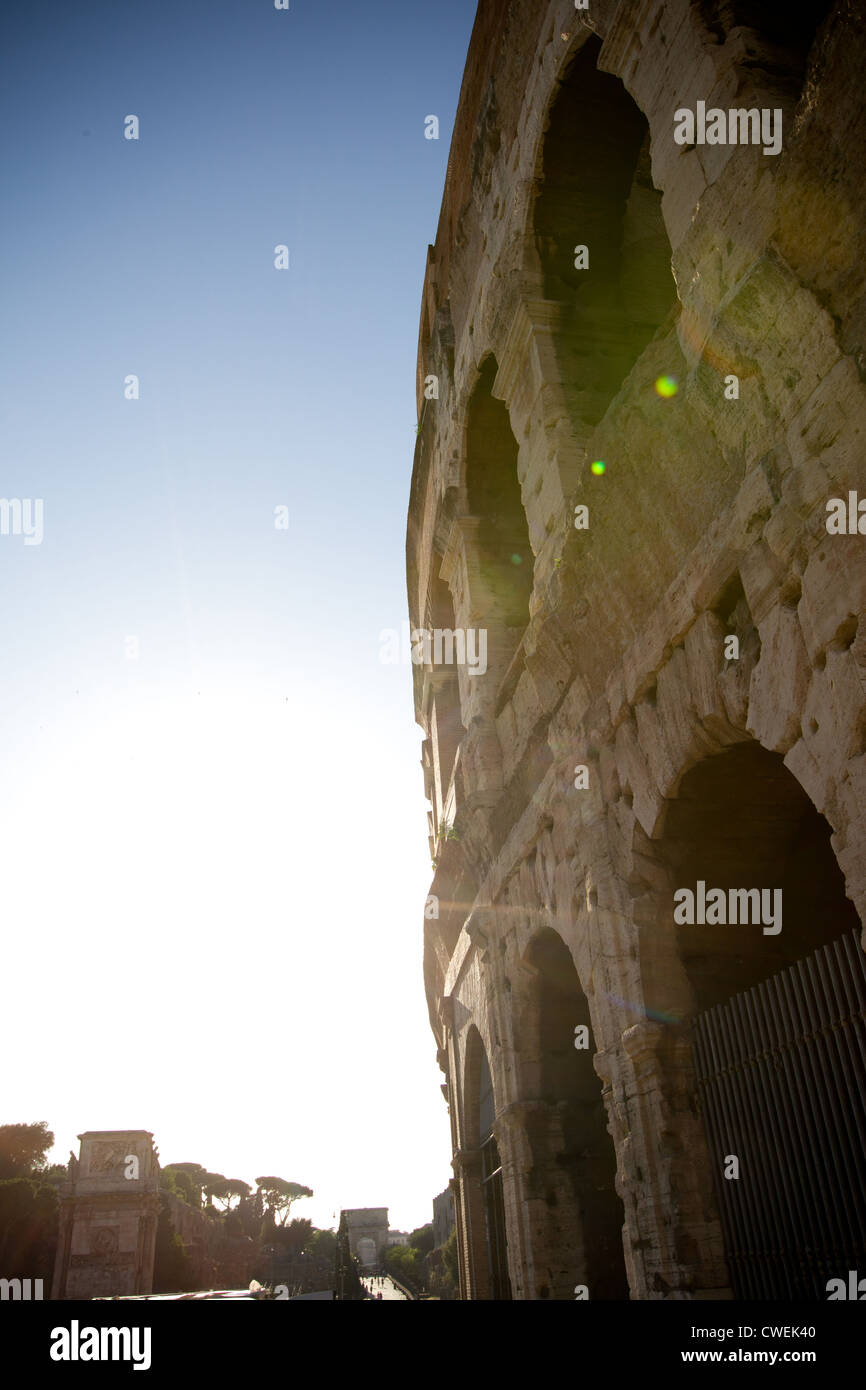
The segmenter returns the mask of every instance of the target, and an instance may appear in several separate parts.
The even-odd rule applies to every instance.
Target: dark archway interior
[[[543,149],[541,175],[534,210],[534,236],[542,267],[545,298],[559,302],[562,311],[555,343],[567,400],[574,419],[590,425],[600,420],[630,369],[678,300],[671,270],[671,252],[661,212],[661,196],[651,180],[648,124],[620,81],[596,68],[601,42],[594,36],[577,52],[553,103]],[[575,268],[575,246],[588,247],[588,269]]]
[[[591,1298],[619,1299],[629,1297],[622,1245],[623,1206],[615,1190],[616,1160],[599,1079],[593,1066],[594,1049],[588,1005],[567,947],[556,932],[546,929],[532,941],[525,960],[538,972],[533,1032],[539,1049],[538,1099],[558,1109],[565,1144],[555,1161],[567,1176],[582,1235],[586,1258],[585,1278]],[[589,1048],[575,1048],[575,1028],[581,1024],[589,1028]],[[568,1212],[559,1211],[564,1232],[569,1224]]]
[[[859,922],[832,848],[830,827],[777,754],[749,741],[705,759],[688,773],[670,806],[661,846],[672,886],[695,890],[698,880],[724,892],[729,913],[731,889],[781,891],[781,932],[765,936],[761,920],[675,926],[678,948],[695,997],[694,1046],[697,1106],[703,1118],[732,1288],[743,1299],[824,1298],[828,1275],[855,1266],[862,1254],[866,1190],[862,1178],[864,1056],[857,1024],[862,996],[862,959],[856,959]],[[726,1168],[733,1159],[741,1166],[733,1175]]]
[[[698,12],[705,26],[720,42],[724,42],[734,29],[751,29],[766,44],[777,50],[776,60],[767,71],[777,79],[781,76],[795,91],[801,87],[811,47],[817,31],[831,9],[832,0],[796,0],[781,6],[777,0],[698,0]]]
[[[845,894],[844,880],[830,842],[831,829],[779,756],[755,743],[743,743],[702,761],[685,776],[667,814],[663,845],[675,888],[696,889],[697,880],[703,880],[707,888],[782,889],[782,932],[764,936],[761,925],[678,925],[678,949],[696,996],[698,1013],[756,984],[858,925],[858,914]]]
[[[518,447],[512,431],[506,406],[491,394],[498,367],[494,358],[487,357],[468,408],[467,427],[467,497],[470,513],[480,518],[479,540],[481,577],[490,600],[490,617],[510,628],[524,629],[529,619],[529,599],[532,591],[534,562],[522,500],[517,468]]]
[[[431,715],[431,733],[441,781],[441,797],[444,804],[459,744],[465,731],[462,723],[457,665],[438,665],[433,667],[430,677],[433,685],[433,697]],[[450,588],[437,572],[431,582],[426,624],[429,630],[455,630],[455,618]]]
[[[486,1054],[482,1047],[479,1066],[479,1093],[478,1116],[479,1142],[483,1143],[492,1135],[495,1116],[494,1096],[492,1079]]]
[[[466,1120],[466,1140],[468,1145],[479,1149],[480,1166],[477,1178],[484,1226],[484,1248],[486,1255],[486,1269],[479,1283],[489,1299],[506,1301],[512,1298],[509,1270],[502,1167],[497,1143],[493,1133],[495,1118],[495,1102],[492,1077],[485,1049],[479,1033],[473,1028],[468,1039],[465,1090]]]

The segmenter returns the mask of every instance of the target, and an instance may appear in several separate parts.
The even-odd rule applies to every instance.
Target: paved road
[[[390,1278],[386,1276],[381,1282],[366,1276],[361,1280],[366,1289],[375,1297],[376,1293],[382,1292],[382,1301],[394,1300],[399,1301],[407,1301],[404,1294],[399,1290]]]

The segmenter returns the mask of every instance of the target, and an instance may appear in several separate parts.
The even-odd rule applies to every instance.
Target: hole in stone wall
[[[737,657],[725,663],[728,668],[735,661],[751,665],[759,660],[761,648],[760,635],[754,622],[739,572],[735,572],[722,591],[712,608],[727,635],[736,635],[739,639],[739,653]]]
[[[434,754],[434,765],[438,770],[440,782],[440,801],[444,803],[455,762],[458,747],[465,731],[462,723],[458,673],[455,665],[435,665],[430,678],[433,683],[433,693],[430,723]],[[430,630],[454,631],[455,618],[450,589],[439,573],[435,572],[430,583],[426,616],[426,627]],[[439,809],[436,807],[437,829]],[[447,650],[443,639],[443,653]]]
[[[852,614],[840,626],[829,645],[831,650],[838,651],[845,651],[850,649],[854,642],[857,634],[859,620],[857,616]]]
[[[464,1094],[466,1122],[465,1140],[472,1149],[479,1148],[480,1168],[465,1179],[472,1187],[469,1204],[472,1220],[484,1225],[471,1233],[471,1241],[478,1255],[486,1251],[485,1267],[474,1271],[478,1285],[476,1296],[496,1300],[510,1300],[512,1295],[508,1267],[502,1168],[496,1140],[493,1135],[495,1120],[495,1102],[492,1076],[485,1048],[478,1029],[472,1026],[467,1037]]]
[[[699,1107],[707,1137],[731,1285],[739,1299],[824,1298],[828,1268],[848,1268],[862,1244],[866,1212],[855,1177],[863,1125],[864,1061],[860,1039],[850,1047],[840,1041],[849,1028],[862,964],[845,957],[859,935],[859,922],[833,849],[830,826],[776,753],[746,742],[703,760],[687,773],[670,805],[658,847],[670,882],[699,896],[721,888],[730,914],[731,890],[754,890],[761,905],[718,925],[674,924],[678,954],[693,989],[700,1021],[695,1030],[695,1087],[700,1077]],[[751,1185],[723,1181],[718,1155],[737,1154]],[[660,888],[659,910],[672,922],[672,900]],[[677,1241],[683,1251],[698,1233],[686,1230]],[[773,1186],[782,1168],[785,1186]],[[749,1199],[755,1192],[764,1194],[758,1204]],[[773,986],[756,989],[773,976]]]
[[[735,611],[740,604],[745,601],[745,595],[739,572],[735,572],[727,582],[715,601],[710,607],[724,627],[729,625]]]
[[[742,28],[752,30],[762,42],[778,50],[778,55],[769,56],[760,66],[776,77],[786,78],[791,87],[798,91],[802,84],[810,51],[816,34],[832,7],[832,0],[798,0],[792,4],[779,5],[778,0],[699,0],[696,9],[705,27],[720,43],[724,43],[733,30]],[[748,65],[758,65],[753,57]]]
[[[480,577],[491,620],[497,619],[507,627],[523,630],[529,621],[529,599],[533,585],[534,563],[517,470],[518,448],[505,404],[492,396],[492,389],[498,368],[495,358],[488,357],[482,367],[480,377],[470,402],[467,415],[466,486],[470,513],[481,520],[478,536]]]
[[[558,1191],[557,1223],[562,1251],[585,1249],[586,1264],[582,1271],[576,1262],[566,1269],[554,1296],[565,1299],[576,1281],[588,1283],[590,1298],[627,1298],[628,1294],[622,1246],[623,1206],[614,1189],[616,1162],[599,1078],[593,1066],[594,1047],[589,1010],[568,948],[556,931],[545,929],[531,941],[525,959],[538,972],[527,1022],[526,1051],[538,1058],[532,1098],[547,1102],[555,1136],[537,1144],[535,1156],[541,1182],[551,1172],[559,1173],[565,1181],[545,1185],[545,1192]],[[581,1024],[589,1029],[590,1045],[588,1049],[575,1048],[575,1028]],[[558,1258],[568,1266],[568,1258],[562,1253]],[[561,1125],[561,1144],[555,1135]]]
[[[574,419],[593,424],[600,420],[627,373],[677,302],[670,262],[671,252],[661,213],[661,195],[652,183],[648,124],[620,81],[596,68],[601,41],[594,35],[577,53],[554,99],[542,152],[539,186],[533,212],[533,231],[543,273],[544,296],[561,304],[561,315],[555,343],[565,395]],[[588,269],[575,268],[575,246],[588,248]]]
[[[764,935],[761,924],[677,925],[677,947],[695,993],[699,1012],[757,983],[856,926],[859,919],[849,898],[830,840],[831,828],[778,755],[754,743],[744,743],[702,761],[686,775],[668,809],[661,845],[676,887],[695,891],[699,879],[709,889],[758,888],[782,891],[782,931],[775,935]]]

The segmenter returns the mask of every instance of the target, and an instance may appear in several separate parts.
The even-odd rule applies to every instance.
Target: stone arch
[[[453,661],[431,666],[427,674],[430,684],[430,731],[432,754],[434,836],[438,834],[445,810],[451,779],[454,773],[460,744],[465,730],[462,722],[458,667]],[[457,628],[453,600],[449,587],[441,575],[441,557],[434,555],[434,563],[429,585],[424,625],[429,632],[452,632]],[[442,654],[456,656],[456,648],[442,642]]]
[[[362,1266],[372,1266],[378,1263],[376,1242],[370,1237],[365,1236],[358,1239],[358,1258]]]
[[[486,1058],[486,1050],[478,1028],[473,1023],[467,1031],[464,1053],[462,1095],[463,1127],[462,1142],[464,1147],[477,1148],[480,1142],[480,1103],[482,1072],[482,1058]]]
[[[461,1252],[463,1263],[463,1286],[469,1298],[485,1300],[511,1300],[501,1160],[494,1131],[497,1104],[487,1052],[478,1028],[473,1024],[468,1030],[465,1042],[462,1095],[462,1137],[459,1190],[463,1221]]]
[[[834,1113],[831,1093],[843,1083],[823,1072],[810,1051],[815,1037],[805,1026],[796,1051],[785,1043],[767,1073],[738,1066],[742,1092],[726,1079],[724,1124],[732,1138],[721,1146],[747,1165],[742,1186],[722,1179],[724,1154],[719,1151],[719,1101],[708,1071],[708,1050],[702,1057],[692,1044],[707,1027],[733,1029],[731,1046],[748,1050],[754,1037],[773,1038],[785,1014],[776,1011],[777,985],[759,990],[772,977],[786,993],[814,969],[819,948],[848,938],[848,952],[859,923],[831,842],[832,828],[778,753],[742,736],[697,758],[675,784],[651,841],[637,825],[634,846],[643,886],[634,885],[644,1009],[663,1029],[656,1056],[667,1092],[667,1122],[674,1152],[687,1153],[696,1200],[691,1213],[680,1213],[680,1249],[697,1246],[705,1236],[699,1226],[711,1211],[722,1225],[730,1281],[738,1297],[819,1297],[821,1265],[851,1237],[836,1208],[863,1222],[859,1240],[866,1239],[866,1206],[855,1184],[838,1198],[839,1169],[856,1171],[856,1161],[845,1162],[850,1142],[845,1125],[829,1126],[827,1145],[813,1137],[811,1105]],[[806,1189],[833,1193],[817,1226],[807,1234],[797,1204],[806,1210]],[[794,1093],[786,1068],[800,1068],[813,1079],[811,1102]],[[696,921],[676,920],[674,894],[694,893]],[[783,1139],[793,1175],[776,1181],[773,1146]],[[863,1056],[853,1052],[839,1063],[866,1084]],[[795,1036],[808,1005],[795,992],[790,1014]],[[710,922],[701,922],[698,901],[711,901]],[[847,992],[846,965],[840,965],[839,998]],[[696,1133],[695,1112],[705,1133]]]
[[[468,514],[478,519],[475,544],[476,592],[488,620],[497,625],[506,644],[513,647],[529,620],[529,601],[532,592],[534,557],[530,543],[517,466],[518,448],[506,405],[493,395],[498,369],[498,362],[491,352],[483,360],[466,410],[464,484]]]
[[[468,735],[461,744],[459,776],[464,801],[474,798],[477,806],[494,798],[502,787],[502,751],[495,722],[496,714],[522,667],[523,640],[529,621],[535,562],[518,470],[518,448],[508,409],[499,396],[497,359],[490,352],[484,355],[466,407],[459,496],[440,571],[453,597],[455,612],[468,655],[459,672],[462,723]]]
[[[620,79],[598,68],[601,39],[592,34],[572,50],[554,91],[536,163],[536,195],[532,201],[524,264],[529,287],[546,302],[560,381],[571,420],[580,437],[597,424],[646,346],[679,305],[671,268],[671,249],[661,211],[661,193],[653,183],[650,160],[650,129],[644,116]],[[578,247],[586,247],[588,264],[580,269]]]
[[[638,915],[640,960],[645,1004],[649,1015],[681,1022],[742,988],[749,988],[828,941],[857,927],[859,919],[831,844],[832,827],[779,755],[745,734],[736,739],[720,741],[702,757],[694,759],[672,787],[650,839],[638,822],[634,832],[635,863],[643,866],[632,880],[632,890],[640,901],[653,877],[653,911]],[[782,890],[784,930],[777,935],[759,933],[746,954],[722,924],[691,928],[674,922],[674,892],[693,880],[726,890],[756,886],[762,878],[766,889],[774,872],[781,877],[773,886]],[[821,900],[834,903],[831,917],[817,909]],[[666,902],[662,921],[656,911],[660,899]],[[760,842],[755,832],[759,822],[763,828]],[[706,873],[699,874],[702,854]]]
[[[607,1111],[600,1080],[592,1062],[597,1051],[588,1004],[571,952],[560,934],[549,926],[542,926],[530,939],[522,955],[516,1028],[519,1040],[521,1113],[528,1161],[525,1195],[529,1223],[533,1233],[534,1298],[574,1299],[576,1285],[585,1285],[590,1299],[624,1299],[629,1296],[623,1249],[624,1208],[616,1190],[616,1155],[607,1124]]]
[[[667,807],[661,843],[674,876],[686,884],[706,860],[713,886],[726,890],[763,884],[781,894],[782,931],[758,935],[745,949],[722,924],[694,928],[694,933],[684,924],[676,928],[678,954],[686,967],[698,1011],[760,981],[858,925],[857,912],[845,893],[845,882],[831,846],[831,828],[778,754],[753,741],[738,744],[697,764],[682,780],[675,800]]]

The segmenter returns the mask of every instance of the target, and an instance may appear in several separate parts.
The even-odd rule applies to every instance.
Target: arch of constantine
[[[863,95],[866,35],[854,4],[781,5],[760,0],[590,0],[480,0],[464,75],[438,228],[424,274],[417,380],[419,423],[406,544],[412,628],[485,636],[486,668],[434,657],[462,650],[459,641],[431,643],[413,673],[439,916],[425,914],[424,983],[449,1105],[462,1298],[540,1299],[823,1298],[827,1280],[866,1265],[864,970],[862,927],[866,906],[866,441],[866,112]]]

